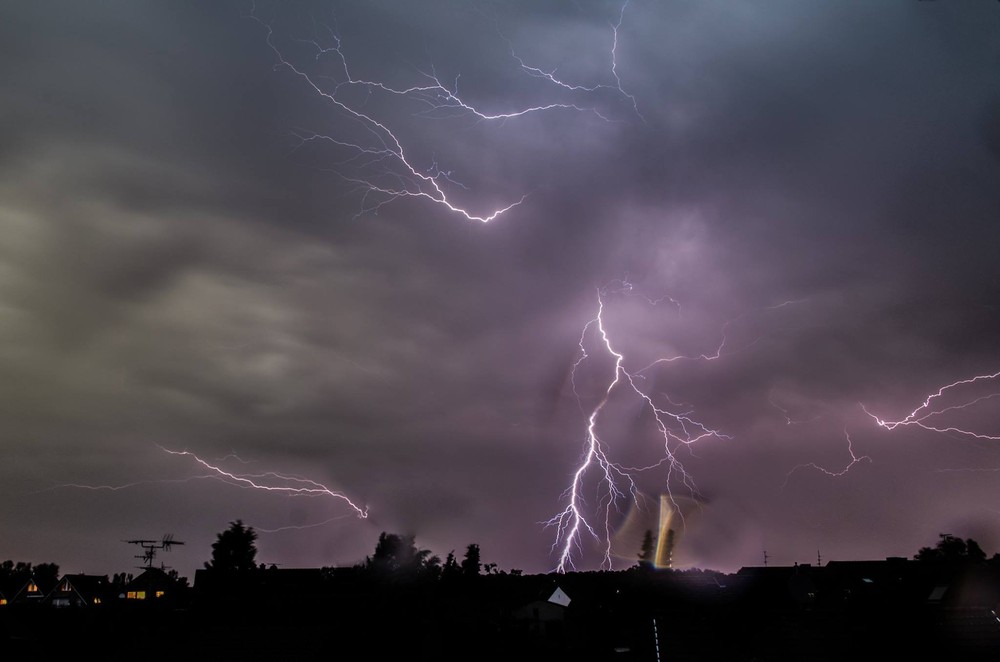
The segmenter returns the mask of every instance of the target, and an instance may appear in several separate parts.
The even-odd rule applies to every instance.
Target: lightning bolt
[[[129,489],[144,485],[186,483],[198,480],[213,480],[247,489],[254,489],[287,494],[293,496],[329,497],[345,502],[359,518],[367,518],[368,514],[367,507],[363,508],[342,493],[331,489],[322,484],[307,478],[274,472],[252,473],[236,473],[224,470],[218,463],[225,460],[232,459],[244,464],[251,464],[233,453],[212,462],[207,461],[188,451],[176,451],[158,446],[163,452],[176,456],[189,456],[211,473],[177,479],[155,479],[135,481],[119,485],[91,485],[75,483],[62,484],[34,492],[34,494],[65,488],[115,492]],[[315,524],[285,527],[272,530],[258,529],[263,532],[268,533],[289,529],[314,528],[342,518],[346,516],[337,516]]]
[[[821,466],[812,462],[797,465],[789,471],[782,486],[782,490],[786,486],[792,474],[798,469],[809,468],[813,469],[832,477],[840,477],[845,475],[857,464],[863,461],[873,462],[868,455],[860,456],[856,455],[853,448],[852,440],[846,428],[845,427],[844,434],[847,441],[847,447],[851,460],[841,471],[834,471]]]
[[[341,515],[326,519],[326,520],[312,524],[300,525],[292,525],[280,527],[272,529],[268,529],[254,526],[254,529],[259,533],[266,533],[271,534],[291,530],[302,530],[320,527],[335,521],[341,520],[350,515]]]
[[[285,69],[302,82],[309,91],[328,103],[345,123],[360,126],[367,141],[309,132],[297,132],[299,146],[309,143],[327,143],[347,154],[335,174],[362,191],[361,208],[356,217],[369,213],[376,214],[385,205],[404,198],[423,199],[467,220],[488,223],[522,204],[529,195],[525,193],[505,204],[486,210],[474,210],[456,201],[452,193],[454,187],[467,188],[452,177],[451,171],[441,169],[435,161],[421,167],[393,122],[368,107],[368,101],[375,95],[413,102],[423,109],[419,115],[440,119],[468,118],[476,122],[506,122],[537,113],[567,111],[592,113],[607,121],[596,106],[596,98],[589,103],[558,101],[523,106],[503,112],[481,108],[463,96],[459,88],[459,77],[449,84],[442,80],[434,70],[419,72],[419,81],[409,86],[393,86],[381,81],[358,77],[353,72],[339,36],[331,31],[324,44],[318,39],[296,39],[313,49],[313,63],[328,65],[321,73],[313,73],[308,63],[287,58],[277,44],[272,25],[258,16],[253,4],[248,17],[264,28],[266,44],[275,57],[274,69]],[[611,24],[610,73],[616,84],[571,85],[556,78],[553,73],[528,65],[510,49],[512,57],[527,76],[546,80],[559,90],[577,95],[592,96],[600,90],[611,89],[628,101],[641,119],[635,97],[624,90],[618,70],[619,33],[628,1],[620,9],[617,22]]]
[[[508,44],[511,57],[517,61],[523,71],[532,77],[544,79],[555,85],[568,91],[593,93],[603,89],[612,90],[630,102],[635,113],[645,124],[645,119],[639,110],[636,98],[623,88],[622,82],[617,70],[617,54],[619,31],[624,20],[624,15],[629,3],[627,0],[622,5],[616,22],[610,24],[612,32],[612,45],[610,51],[610,72],[615,81],[615,85],[602,84],[586,85],[569,83],[556,77],[556,69],[548,71],[527,64],[521,57],[517,55],[510,40],[505,38]],[[598,113],[599,117],[605,118]]]
[[[807,419],[797,419],[792,417],[789,409],[780,405],[775,401],[773,390],[768,393],[768,403],[775,409],[779,410],[788,426],[810,423],[820,419],[822,415],[817,415]]]
[[[227,471],[202,459],[190,451],[176,451],[161,447],[159,448],[170,455],[191,457],[199,464],[212,472],[219,480],[239,487],[287,494],[293,496],[308,496],[329,497],[345,502],[361,518],[367,518],[368,514],[367,509],[359,506],[343,493],[335,491],[313,480],[301,477],[270,472],[255,474],[238,474]]]
[[[1000,435],[985,434],[965,428],[938,422],[937,418],[949,413],[961,412],[1000,396],[1000,392],[995,392],[984,395],[961,395],[972,387],[987,385],[995,387],[1000,380],[1000,371],[990,374],[983,374],[946,384],[927,396],[920,405],[900,420],[886,420],[870,412],[863,403],[859,403],[863,411],[875,421],[879,427],[892,431],[899,427],[916,426],[930,431],[954,434],[974,439],[995,441],[1000,440]],[[958,404],[944,404],[943,399],[951,395],[959,399]]]
[[[119,485],[93,485],[74,483],[64,483],[30,493],[31,494],[38,494],[59,489],[69,488],[89,490],[90,491],[107,491],[114,492],[129,489],[143,485],[187,483],[197,480],[208,479],[215,479],[215,476],[192,476],[187,478],[175,479],[155,479],[136,481]]]
[[[670,491],[671,485],[678,481],[693,495],[698,494],[694,481],[677,456],[677,451],[710,437],[725,439],[729,437],[693,419],[690,411],[677,410],[675,404],[665,397],[667,405],[662,405],[639,386],[639,372],[630,372],[625,366],[626,356],[617,349],[610,336],[604,320],[606,301],[610,296],[632,293],[629,283],[618,282],[597,291],[597,315],[585,324],[579,340],[580,353],[571,373],[574,393],[587,422],[583,454],[567,488],[561,497],[567,502],[564,509],[543,524],[556,530],[552,551],[558,555],[556,572],[564,572],[574,569],[574,553],[581,551],[581,538],[586,535],[605,545],[601,568],[611,569],[611,511],[623,500],[630,499],[639,505],[639,495],[634,474],[666,465],[665,483],[672,502],[680,510]],[[643,408],[652,418],[663,444],[663,457],[653,464],[643,467],[626,467],[610,459],[599,430],[602,412],[620,390],[629,397],[638,398]],[[596,405],[587,414],[576,386],[576,371],[590,356],[587,350],[588,339],[595,336],[598,346],[614,360],[613,371]],[[588,519],[589,513],[583,496],[588,477],[595,473],[598,484],[598,515],[603,521],[601,534]],[[682,358],[711,361],[721,356],[723,339],[715,353],[689,357],[676,356],[659,360],[642,369],[647,370],[662,362],[669,363]]]

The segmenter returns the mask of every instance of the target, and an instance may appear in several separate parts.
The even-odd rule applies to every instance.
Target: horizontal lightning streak
[[[171,455],[188,456],[204,467],[210,470],[226,482],[242,487],[272,492],[277,492],[295,496],[328,496],[345,502],[355,511],[360,518],[367,518],[367,508],[361,508],[344,494],[333,490],[313,480],[270,472],[259,474],[236,474],[227,471],[202,459],[190,451],[175,451],[161,447],[163,451]],[[272,485],[257,481],[264,478],[271,478],[277,481],[286,481],[286,484]]]
[[[859,403],[863,411],[881,427],[890,431],[903,426],[916,426],[931,431],[945,433],[953,433],[976,439],[996,441],[1000,439],[1000,435],[985,434],[952,425],[942,426],[929,422],[930,418],[947,413],[966,409],[1000,395],[1000,393],[993,393],[968,399],[959,404],[950,405],[937,409],[931,409],[932,403],[943,397],[950,391],[982,382],[987,383],[1000,380],[1000,371],[990,374],[984,374],[946,384],[927,396],[919,406],[902,419],[894,421],[884,419],[870,412],[863,403]]]

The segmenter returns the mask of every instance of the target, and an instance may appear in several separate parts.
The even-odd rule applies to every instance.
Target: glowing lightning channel
[[[775,409],[779,410],[788,426],[811,423],[823,417],[819,414],[808,419],[798,419],[792,418],[790,410],[778,404],[775,400],[773,390],[768,393],[768,403]]]
[[[172,455],[192,457],[196,462],[213,472],[222,481],[244,488],[283,493],[295,496],[328,496],[346,502],[357,514],[359,518],[368,518],[367,508],[361,508],[345,495],[310,479],[269,472],[258,474],[237,474],[228,472],[219,467],[208,462],[188,451],[175,451],[161,447],[164,452]],[[279,484],[265,484],[265,479],[274,482]]]
[[[512,42],[506,38],[512,59],[516,60],[524,72],[533,77],[544,79],[568,91],[593,93],[603,89],[613,90],[630,102],[637,117],[645,123],[645,119],[639,110],[636,98],[623,88],[622,82],[617,70],[617,52],[619,31],[623,22],[625,11],[630,3],[626,0],[621,7],[617,22],[610,24],[612,31],[612,46],[610,50],[610,71],[615,81],[615,85],[602,84],[584,85],[568,83],[556,77],[556,69],[548,71],[529,65],[519,56],[515,53]],[[606,119],[596,111],[592,109],[593,112],[603,119]]]
[[[935,432],[952,433],[981,440],[1000,441],[1000,435],[991,435],[949,425],[935,424],[932,419],[943,414],[964,410],[1000,395],[1000,393],[993,393],[966,400],[960,403],[933,409],[933,405],[950,391],[979,383],[990,383],[1000,380],[1000,372],[978,375],[971,378],[956,381],[941,387],[935,392],[927,396],[919,406],[902,419],[894,421],[885,420],[873,414],[860,402],[861,408],[881,427],[891,431],[904,426],[915,426]]]
[[[554,102],[522,107],[508,112],[487,112],[460,96],[457,77],[449,88],[434,71],[420,73],[425,82],[408,87],[393,87],[382,82],[354,77],[338,36],[332,33],[330,46],[324,46],[315,40],[296,40],[314,46],[316,61],[333,58],[337,72],[333,84],[324,84],[330,76],[310,73],[285,57],[275,42],[272,26],[257,16],[253,5],[249,17],[263,27],[266,33],[266,44],[276,58],[275,68],[284,68],[290,71],[314,92],[361,126],[371,140],[370,144],[340,140],[330,136],[314,133],[296,135],[302,144],[313,142],[328,142],[352,154],[340,166],[351,165],[359,174],[355,176],[335,173],[363,191],[360,215],[378,212],[381,207],[396,200],[409,197],[425,199],[471,221],[488,223],[522,204],[527,199],[527,193],[514,201],[486,212],[474,212],[454,201],[445,189],[447,184],[458,184],[449,171],[441,170],[435,162],[425,169],[418,167],[397,134],[384,119],[377,119],[372,112],[363,110],[363,104],[352,105],[341,92],[353,89],[366,90],[368,97],[377,92],[411,100],[427,107],[422,114],[443,119],[464,116],[480,121],[506,121],[541,112],[567,110],[592,113],[607,120],[597,109],[576,103]],[[635,97],[624,90],[617,69],[618,33],[628,4],[626,0],[612,29],[611,71],[617,85],[573,86],[559,81],[553,74],[528,66],[511,51],[513,56],[528,75],[547,79],[555,85],[575,92],[592,93],[602,88],[613,89],[629,101],[641,119]]]
[[[693,494],[697,493],[696,485],[676,455],[676,451],[709,437],[725,439],[729,437],[692,419],[688,411],[672,411],[661,406],[637,385],[637,374],[625,369],[625,356],[614,347],[604,322],[605,298],[611,294],[628,294],[631,288],[626,282],[611,292],[606,288],[598,290],[598,305],[596,317],[585,323],[579,342],[580,356],[573,366],[572,375],[574,393],[587,421],[584,453],[568,487],[562,495],[568,505],[544,524],[557,529],[552,551],[558,550],[557,572],[565,572],[574,568],[573,553],[580,550],[581,538],[586,534],[605,544],[602,568],[611,569],[611,509],[627,496],[637,503],[639,496],[634,477],[636,473],[667,465],[665,482],[668,494],[672,483],[677,479]],[[654,464],[644,467],[627,467],[610,460],[598,431],[600,415],[620,387],[638,397],[655,422],[663,441],[663,457]],[[596,329],[596,334],[605,351],[614,359],[614,370],[599,402],[586,415],[575,384],[576,369],[590,357],[585,346],[592,329]],[[603,538],[586,517],[583,495],[584,483],[591,470],[596,470],[601,492],[599,510],[603,512]],[[721,353],[721,345],[714,356],[686,357],[692,359],[715,360]]]
[[[812,462],[797,465],[789,471],[782,486],[783,490],[791,476],[797,469],[808,468],[814,469],[832,477],[840,477],[845,475],[857,464],[864,461],[872,462],[871,458],[867,455],[861,456],[857,456],[854,451],[851,437],[845,427],[844,432],[847,441],[847,445],[851,460],[841,471],[833,471]]]

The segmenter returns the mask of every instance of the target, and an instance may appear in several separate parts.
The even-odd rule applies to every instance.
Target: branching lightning
[[[361,209],[356,216],[378,212],[384,205],[403,198],[424,199],[468,220],[488,223],[522,204],[529,197],[526,193],[502,206],[478,211],[458,202],[451,193],[456,188],[467,188],[434,161],[421,166],[391,121],[368,107],[368,101],[374,94],[414,102],[425,108],[419,115],[437,119],[469,118],[476,122],[505,122],[533,114],[554,111],[590,112],[607,121],[594,103],[558,101],[523,106],[503,112],[483,109],[462,95],[459,88],[459,77],[449,84],[442,80],[434,70],[419,72],[420,81],[413,85],[400,87],[355,76],[338,35],[331,32],[323,44],[319,39],[297,39],[313,48],[315,63],[329,64],[329,70],[313,74],[303,62],[298,63],[285,56],[277,44],[271,24],[258,17],[255,6],[248,15],[265,29],[267,45],[276,58],[275,68],[287,69],[311,91],[333,107],[345,122],[360,126],[361,138],[344,139],[319,133],[301,132],[297,134],[300,144],[326,142],[350,155],[340,163],[336,174],[362,191]],[[531,77],[544,79],[562,91],[587,96],[601,90],[612,90],[628,101],[641,119],[635,97],[624,90],[617,68],[619,33],[628,1],[622,5],[617,22],[610,24],[613,38],[610,53],[610,73],[616,84],[571,85],[556,78],[554,74],[528,65],[511,50],[511,55],[524,73]],[[355,100],[352,95],[363,97],[364,101]]]
[[[842,469],[838,471],[831,470],[821,466],[813,462],[805,463],[797,465],[789,471],[782,486],[782,490],[785,486],[793,473],[799,469],[810,468],[818,471],[831,477],[840,477],[845,475],[857,464],[864,461],[872,462],[871,458],[866,455],[860,456],[856,455],[853,447],[853,443],[849,433],[845,427],[844,434],[847,442],[847,446],[851,461]]]
[[[616,349],[605,324],[605,301],[613,295],[630,293],[632,287],[627,283],[616,283],[614,288],[601,288],[597,294],[597,315],[585,324],[579,340],[580,353],[571,373],[574,393],[587,422],[583,455],[563,496],[567,506],[544,524],[557,530],[552,551],[558,553],[557,572],[565,572],[574,568],[573,556],[580,548],[583,536],[590,536],[604,545],[602,568],[611,568],[611,513],[625,498],[638,502],[639,496],[634,474],[666,465],[665,487],[672,501],[671,486],[678,481],[693,495],[698,493],[694,481],[677,456],[677,451],[710,437],[725,439],[730,437],[693,419],[690,411],[674,409],[675,404],[664,396],[665,406],[639,386],[639,373],[626,370],[626,356]],[[643,408],[652,418],[663,444],[663,457],[651,465],[643,467],[627,467],[611,460],[599,430],[602,412],[620,390],[627,397],[638,398]],[[588,342],[594,342],[614,360],[613,372],[596,405],[587,412],[576,389],[576,371],[590,356],[587,350]],[[596,511],[603,520],[601,534],[591,522],[583,495],[586,481],[591,473],[597,476],[599,501]],[[643,371],[661,362],[669,363],[682,358],[711,361],[721,356],[724,339],[714,354],[691,357],[670,357],[643,367]]]
[[[511,55],[518,63],[523,71],[530,76],[544,79],[559,87],[569,91],[593,93],[603,89],[612,90],[630,102],[634,112],[639,119],[646,122],[639,110],[636,98],[623,88],[622,82],[617,70],[617,53],[619,33],[629,1],[627,0],[621,6],[617,22],[610,24],[613,38],[610,53],[610,72],[615,81],[615,85],[604,84],[584,85],[568,83],[556,77],[556,68],[548,71],[527,64],[521,57],[517,55],[511,42],[507,40],[508,45]],[[590,109],[604,119],[595,109]]]
[[[290,496],[328,497],[347,503],[357,517],[364,519],[368,517],[368,509],[358,505],[346,495],[311,479],[269,471],[260,473],[238,473],[227,471],[218,465],[225,460],[234,460],[243,464],[251,464],[233,453],[212,462],[206,461],[190,451],[176,451],[158,446],[164,452],[174,456],[187,456],[192,458],[210,473],[177,479],[164,478],[135,481],[119,485],[91,485],[75,483],[61,484],[38,492],[66,488],[115,492],[145,485],[187,483],[198,480],[213,480],[246,489],[253,489],[284,494]],[[349,515],[340,515],[315,524],[283,527],[276,529],[257,529],[262,532],[268,533],[292,529],[301,529],[318,527]]]
[[[362,508],[345,495],[310,479],[273,472],[267,472],[256,474],[240,474],[229,472],[202,459],[190,451],[175,451],[160,447],[163,451],[171,455],[191,457],[199,464],[212,472],[222,481],[239,487],[286,494],[292,496],[310,496],[329,497],[345,502],[361,518],[367,518],[367,508]]]
[[[899,427],[914,426],[936,432],[953,434],[972,439],[995,441],[1000,440],[1000,435],[979,433],[971,429],[941,422],[940,418],[949,413],[960,413],[999,396],[1000,392],[995,392],[984,395],[962,395],[971,388],[985,385],[996,387],[1000,381],[1000,371],[990,374],[984,374],[946,384],[927,396],[919,406],[901,419],[897,420],[884,419],[870,412],[863,403],[859,403],[861,407],[880,427],[892,431]],[[949,395],[958,398],[957,404],[946,404],[942,401]]]
[[[790,426],[810,423],[820,419],[823,416],[817,415],[807,419],[801,419],[793,418],[790,410],[786,407],[780,406],[775,399],[773,391],[768,393],[768,402],[772,407],[780,412],[785,420],[786,425]]]

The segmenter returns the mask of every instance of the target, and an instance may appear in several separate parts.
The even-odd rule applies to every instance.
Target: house
[[[44,580],[40,579],[33,573],[27,581],[15,592],[11,604],[42,604],[51,587],[50,585],[46,585]]]
[[[1000,646],[1000,571],[983,563],[967,563],[956,568],[942,578],[928,596],[928,603],[936,606],[939,611],[939,624],[942,635],[957,658],[996,659]]]
[[[170,576],[167,572],[159,568],[149,567],[126,584],[123,591],[118,597],[130,602],[146,601],[146,603],[154,601],[164,601],[177,598],[181,588],[179,581]]]
[[[731,579],[732,586],[747,599],[771,606],[782,605],[794,605],[803,609],[811,608],[817,598],[818,591],[817,580],[818,569],[808,564],[796,564],[793,566],[743,567]]]
[[[566,611],[572,601],[561,588],[557,586],[553,592],[546,591],[546,597],[537,599],[525,604],[513,612],[514,620],[526,627],[529,632],[551,636],[562,634],[566,617]]]
[[[45,597],[42,603],[57,608],[79,608],[100,606],[109,598],[111,587],[107,576],[102,576],[79,574],[69,574],[62,577],[57,584]]]

